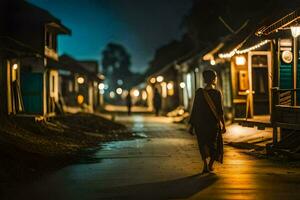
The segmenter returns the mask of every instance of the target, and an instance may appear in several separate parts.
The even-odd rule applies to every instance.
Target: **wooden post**
[[[8,114],[14,114],[13,111],[13,105],[12,98],[13,100],[12,85],[12,64],[11,60],[6,62],[6,71],[7,91],[6,89],[7,93],[6,92],[7,96],[7,106]]]
[[[298,55],[298,39],[299,38],[295,37],[293,39],[293,56],[294,60],[293,65],[293,69],[292,73],[293,86],[294,91],[293,92],[293,105],[296,106],[297,104],[297,97],[296,90],[295,90],[297,87],[297,77]]]
[[[279,48],[278,43],[278,39],[276,39],[271,42],[272,64],[272,87],[279,87],[279,77],[280,61],[280,55],[278,55],[278,50]]]
[[[277,51],[277,61],[278,73],[276,78],[277,78],[278,82],[278,86],[280,89],[281,76],[280,72],[281,66],[281,54],[280,39],[276,39]]]
[[[46,70],[43,73],[43,110],[42,112],[43,116],[47,115],[49,111],[49,84],[48,84],[49,82],[48,69],[44,69]]]
[[[249,116],[247,114],[249,114],[248,113],[246,113],[246,117],[247,116],[250,117],[251,119],[254,115],[254,110],[253,108],[254,104],[253,89],[252,80],[253,82],[252,75],[252,54],[250,51],[248,54],[248,70],[249,86],[249,95],[248,93],[249,99],[248,98],[249,102],[249,113],[250,113]]]
[[[273,87],[272,90],[271,95],[272,93],[272,109],[271,118],[271,122],[273,129],[273,144],[276,144],[278,141],[278,128],[276,124],[276,105],[280,104],[279,103],[279,88],[277,87]]]
[[[273,114],[275,110],[275,105],[278,104],[278,100],[276,95],[274,95],[278,92],[273,89],[279,89],[279,66],[278,53],[278,39],[274,39],[276,40],[272,40],[270,44],[271,46],[271,69],[272,77],[271,96],[271,121],[273,124]]]
[[[279,89],[279,85],[280,77],[279,79],[280,65],[280,53],[279,42],[277,38],[276,39],[271,41],[272,65],[271,64],[272,70],[272,79],[271,106],[271,122],[273,129],[273,145],[277,144],[278,140],[278,128],[276,125],[276,105],[280,104],[279,103],[279,93],[278,95]]]
[[[3,119],[6,115],[7,117],[8,112],[7,92],[7,61],[5,58],[1,58],[0,56],[0,119]]]
[[[236,98],[238,92],[237,91],[236,72],[234,66],[234,62],[232,58],[229,64],[230,66],[230,82],[231,96],[231,100],[232,112],[233,120],[232,118],[233,122],[236,116],[236,107],[234,103],[234,99]]]
[[[272,90],[271,94],[272,96],[272,106],[271,121],[272,124],[276,122],[276,105],[280,104],[279,103],[279,88],[277,87],[273,87]]]

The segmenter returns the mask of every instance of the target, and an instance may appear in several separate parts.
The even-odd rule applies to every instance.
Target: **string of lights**
[[[230,58],[236,54],[237,49],[232,50],[231,52],[227,53],[220,53],[218,56],[221,58]]]
[[[261,47],[265,45],[269,42],[269,40],[265,40],[255,45],[245,49],[241,50],[235,49],[228,53],[222,53],[218,54],[219,57],[224,59],[225,58],[230,58],[235,55],[238,54],[238,55],[248,53],[250,51],[252,51]]]
[[[237,49],[236,54],[241,54],[248,53],[248,52],[259,48],[265,45],[269,42],[269,40],[265,40],[251,47],[247,48],[243,50],[238,50]]]

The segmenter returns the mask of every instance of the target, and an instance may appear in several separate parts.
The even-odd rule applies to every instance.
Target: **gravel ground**
[[[46,122],[35,122],[31,119],[19,118],[12,118],[5,120],[1,120],[0,133],[0,193],[3,185],[14,183],[30,178],[39,176],[39,174],[47,172],[69,164],[83,157],[92,152],[97,150],[102,142],[129,139],[134,137],[132,133],[122,124],[116,123],[96,115],[82,113],[80,114],[71,114],[53,118]]]
[[[75,154],[85,148],[97,146],[100,142],[127,139],[133,136],[132,135],[123,124],[116,123],[101,117],[90,114],[77,114],[75,115],[67,115],[53,118],[46,122],[35,123],[32,119],[16,118],[6,120],[0,128],[0,142],[10,144],[21,150],[26,152],[39,154],[42,156],[63,156]]]

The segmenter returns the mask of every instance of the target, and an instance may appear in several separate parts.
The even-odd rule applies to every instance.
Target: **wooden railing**
[[[272,95],[273,105],[280,105],[291,106],[295,106],[299,105],[300,102],[297,102],[297,97],[296,99],[297,93],[300,94],[300,88],[294,89],[286,89],[272,88]]]
[[[286,89],[272,88],[272,110],[271,121],[273,128],[274,132],[273,133],[273,143],[277,143],[278,139],[277,138],[277,128],[282,128],[294,130],[300,130],[300,108],[299,104],[300,102],[297,102],[297,94],[300,95],[300,88],[294,89]]]
[[[292,93],[294,92],[290,91],[285,91],[280,93],[279,91],[278,99],[279,105],[284,105],[291,106],[292,104]]]

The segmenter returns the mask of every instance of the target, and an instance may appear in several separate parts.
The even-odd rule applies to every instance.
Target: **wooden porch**
[[[279,153],[284,154],[290,157],[299,159],[300,157],[300,108],[298,98],[300,93],[300,89],[284,89],[272,88],[273,105],[273,109],[271,120],[272,118],[273,134],[273,144],[267,148],[270,152],[274,153]]]
[[[237,123],[242,126],[247,127],[256,127],[260,130],[264,130],[265,128],[272,127],[271,120],[271,119],[270,115],[256,115],[258,116],[254,116],[251,118],[236,118],[235,117],[234,122]]]

